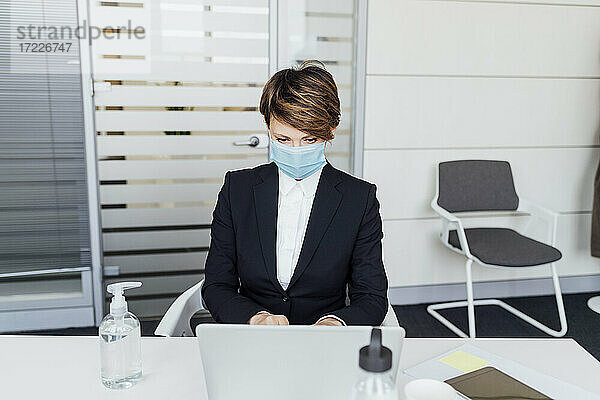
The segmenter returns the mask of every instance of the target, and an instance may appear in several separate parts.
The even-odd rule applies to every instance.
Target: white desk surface
[[[170,338],[142,337],[143,380],[132,388],[124,391],[115,391],[104,388],[100,381],[99,340],[96,336],[22,336],[0,335],[0,399],[74,399],[81,400],[104,399],[122,399],[165,400],[206,399],[202,366],[196,338]],[[600,363],[574,341],[570,339],[476,339],[473,344],[481,348],[576,385],[600,395]],[[401,359],[398,386],[403,387],[409,380],[401,371],[466,343],[463,339],[409,339],[405,341]]]

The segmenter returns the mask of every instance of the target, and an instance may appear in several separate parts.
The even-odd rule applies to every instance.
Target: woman
[[[349,325],[381,325],[387,310],[387,279],[382,260],[382,226],[375,186],[335,168],[325,159],[325,145],[332,139],[340,117],[340,105],[336,85],[330,73],[318,62],[306,61],[298,67],[279,71],[265,84],[260,103],[260,112],[264,116],[270,139],[270,163],[247,169],[227,172],[213,215],[210,247],[205,266],[205,281],[202,291],[204,302],[215,320],[220,323]]]

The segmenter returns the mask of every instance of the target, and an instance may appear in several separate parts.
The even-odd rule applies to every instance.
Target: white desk
[[[162,338],[142,337],[142,348],[144,380],[127,391],[114,391],[104,388],[100,382],[99,347],[98,337],[77,336],[73,337],[25,336],[0,336],[0,399],[74,399],[81,400],[104,399],[182,400],[191,399],[206,399],[199,349],[195,338]],[[484,349],[579,386],[594,393],[600,394],[600,363],[571,339],[477,339],[474,344]],[[464,343],[464,339],[406,339],[401,359],[400,369],[402,370],[459,346]],[[409,380],[400,372],[399,385],[403,385]]]

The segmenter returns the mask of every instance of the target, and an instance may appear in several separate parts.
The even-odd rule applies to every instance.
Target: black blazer
[[[321,317],[328,314],[336,315],[350,325],[380,325],[386,314],[388,305],[387,294],[388,283],[382,260],[382,225],[376,193],[376,186],[337,169],[327,162],[322,170],[298,261],[287,290],[283,289],[277,280],[276,263],[276,235],[278,200],[278,168],[273,162],[252,168],[227,172],[213,213],[210,247],[205,266],[205,280],[201,296],[216,322],[245,324],[255,313],[262,310],[285,315],[291,324],[313,324]],[[347,287],[350,304],[346,306]]]

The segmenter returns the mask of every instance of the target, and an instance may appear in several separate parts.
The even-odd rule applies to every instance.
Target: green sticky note
[[[468,373],[489,365],[489,362],[483,359],[465,352],[461,350],[459,350],[451,354],[440,359],[439,361],[459,370],[463,372]]]

